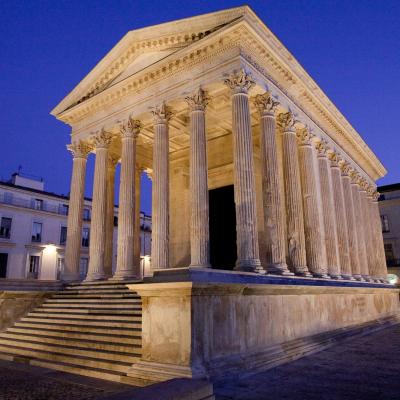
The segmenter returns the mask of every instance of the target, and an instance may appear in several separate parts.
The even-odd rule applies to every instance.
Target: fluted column
[[[186,98],[190,111],[190,208],[191,206],[190,233],[191,261],[190,266],[195,267],[210,267],[209,232],[209,211],[207,158],[206,143],[205,118],[205,109],[209,100],[204,91],[200,88],[191,96]]]
[[[80,141],[79,143],[74,143],[67,146],[68,150],[72,153],[73,159],[73,165],[70,190],[70,194],[67,227],[67,234],[64,269],[62,279],[66,281],[73,281],[79,279],[79,268],[81,244],[82,232],[82,224],[84,200],[85,181],[87,157],[91,148],[84,142]]]
[[[139,133],[141,125],[139,121],[129,117],[127,121],[123,122],[120,127],[120,131],[122,146],[119,199],[118,230],[117,265],[113,278],[115,280],[120,280],[137,278],[137,266],[135,266],[134,251],[135,215],[135,174],[136,152],[136,139]]]
[[[298,275],[305,276],[311,276],[307,266],[304,227],[303,210],[301,188],[301,181],[299,168],[298,151],[295,127],[296,122],[292,113],[288,112],[278,114],[277,122],[282,136],[284,181],[286,205],[287,237],[288,243],[288,256],[294,272]]]
[[[91,235],[89,253],[90,257],[88,271],[85,281],[90,281],[104,279],[106,276],[104,269],[104,264],[106,233],[107,188],[107,176],[108,150],[111,140],[111,135],[103,130],[93,138],[96,154],[93,191],[91,229]]]
[[[153,165],[152,204],[152,243],[151,250],[152,270],[169,268],[169,139],[168,124],[171,114],[164,102],[153,111],[154,123]]]
[[[328,273],[332,279],[341,279],[337,232],[336,219],[332,186],[332,181],[330,167],[326,152],[327,152],[327,147],[325,141],[320,141],[316,146],[320,185],[320,189],[322,205],[322,210],[324,226]]]
[[[379,278],[382,283],[387,283],[387,267],[384,246],[382,231],[381,221],[380,217],[378,201],[380,195],[375,189],[372,194],[372,204],[371,209],[373,218],[373,222],[374,234],[376,238],[375,240],[377,248],[377,256],[378,274]]]
[[[351,192],[354,209],[354,216],[358,247],[358,257],[360,268],[360,274],[363,280],[369,279],[368,264],[366,243],[364,229],[363,207],[362,205],[360,195],[359,176],[354,170],[350,172],[351,184]]]
[[[355,214],[352,195],[351,186],[351,180],[350,176],[351,169],[350,165],[346,162],[341,164],[341,169],[343,192],[345,209],[347,224],[348,234],[349,252],[352,275],[356,280],[361,280],[360,265],[358,245],[358,240],[356,227]]]
[[[140,214],[140,210],[141,188],[141,176],[143,169],[140,165],[136,165],[135,176],[135,220],[134,231],[135,229],[134,238],[134,264],[137,272],[135,274],[138,278],[142,279],[142,271],[140,267],[141,257],[141,237]]]
[[[322,216],[322,206],[317,192],[318,184],[317,172],[314,161],[315,156],[312,141],[313,134],[307,128],[299,128],[297,132],[299,147],[299,158],[300,174],[302,186],[303,207],[304,215],[304,224],[307,265],[310,272],[316,277],[329,278],[327,264],[324,231]]]
[[[331,170],[332,186],[335,210],[338,241],[339,256],[341,271],[341,276],[346,279],[354,279],[352,275],[349,252],[348,234],[347,221],[344,202],[343,188],[341,178],[341,174],[339,166],[339,156],[333,152],[328,155],[331,161]]]
[[[108,159],[107,180],[107,195],[106,228],[106,243],[104,261],[104,268],[107,279],[112,276],[113,252],[113,245],[114,223],[114,194],[115,172],[116,166],[118,162],[118,157],[114,155],[110,154]]]
[[[368,281],[375,281],[372,277],[373,269],[373,262],[371,253],[373,244],[372,240],[371,229],[371,221],[369,209],[369,201],[367,196],[367,192],[368,184],[364,179],[360,179],[359,183],[360,185],[360,208],[362,213],[363,227],[364,236],[366,252],[367,263],[367,267],[368,273],[364,278]]]
[[[266,235],[267,269],[268,273],[284,275],[294,275],[288,269],[286,261],[284,226],[282,197],[280,192],[279,183],[279,167],[277,153],[276,130],[276,121],[275,112],[278,102],[273,100],[270,93],[266,93],[255,96],[255,103],[260,115],[260,149],[263,192],[264,227]]]
[[[248,91],[254,84],[252,78],[242,69],[238,74],[232,74],[224,83],[231,89],[232,95],[232,124],[234,155],[234,187],[236,214],[237,248],[238,255],[236,263],[235,270],[264,273],[266,272],[261,266],[259,255],[258,235],[256,209],[255,186],[253,152],[252,137]]]

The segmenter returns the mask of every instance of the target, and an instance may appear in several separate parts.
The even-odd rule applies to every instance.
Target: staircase
[[[124,283],[104,282],[69,284],[63,291],[57,292],[47,299],[38,307],[0,334],[0,359],[24,362],[34,365],[97,378],[119,381],[125,376],[130,366],[137,361],[141,354],[141,298],[134,292],[130,291]]]

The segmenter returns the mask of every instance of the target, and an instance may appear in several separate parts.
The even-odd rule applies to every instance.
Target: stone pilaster
[[[351,184],[351,190],[352,200],[354,208],[354,216],[358,247],[358,257],[360,268],[360,273],[362,280],[366,280],[369,278],[367,252],[364,228],[363,207],[361,201],[360,195],[359,176],[354,170],[350,172]]]
[[[106,276],[104,269],[104,260],[106,243],[106,221],[107,199],[107,177],[108,155],[108,149],[111,142],[111,135],[103,130],[93,138],[96,155],[93,191],[90,246],[89,251],[90,258],[87,276],[85,280],[90,281],[104,279]]]
[[[333,152],[328,155],[331,161],[331,170],[332,186],[336,219],[340,265],[341,269],[341,276],[346,279],[353,279],[352,275],[349,252],[348,234],[347,221],[344,200],[343,189],[339,164],[340,159],[336,153]]]
[[[259,255],[258,235],[256,209],[255,186],[253,152],[252,137],[248,91],[254,84],[250,75],[242,69],[239,73],[233,74],[224,82],[231,90],[232,94],[232,126],[234,150],[234,185],[236,216],[237,246],[238,257],[236,263],[235,270],[264,273],[265,271],[261,266]]]
[[[141,257],[141,237],[140,214],[140,210],[141,188],[141,176],[143,171],[143,167],[139,165],[136,165],[135,176],[135,220],[134,231],[135,229],[134,238],[134,264],[137,269],[136,276],[141,279],[142,277],[142,271],[140,267]]]
[[[190,229],[191,267],[210,267],[209,214],[208,183],[208,171],[205,123],[205,110],[209,100],[204,91],[200,88],[191,96],[186,98],[190,112],[190,209]]]
[[[116,166],[118,162],[118,157],[115,155],[109,154],[108,166],[107,173],[107,196],[106,229],[106,243],[104,261],[104,268],[107,279],[112,276],[113,252],[113,245],[114,223],[114,201],[115,179],[115,172]]]
[[[371,208],[373,221],[373,226],[375,238],[375,242],[377,247],[377,255],[378,275],[381,282],[387,283],[387,267],[384,246],[381,221],[380,217],[378,201],[380,195],[375,189],[372,194],[372,204]]]
[[[320,198],[317,191],[319,180],[314,160],[315,156],[312,140],[313,135],[308,128],[298,128],[297,133],[299,148],[299,163],[302,188],[304,219],[304,225],[307,263],[309,271],[316,277],[329,278],[327,264],[325,242],[325,235],[322,217],[322,207]]]
[[[288,270],[286,259],[283,211],[282,197],[279,188],[279,166],[277,154],[276,129],[276,123],[275,112],[278,102],[273,100],[270,93],[266,93],[255,96],[255,103],[260,115],[260,149],[263,192],[264,226],[266,235],[267,259],[267,273],[286,275],[294,275]]]
[[[70,190],[70,195],[67,228],[67,237],[65,253],[65,261],[62,279],[66,281],[73,281],[79,279],[79,268],[82,232],[82,224],[84,200],[85,181],[87,157],[90,151],[90,147],[84,142],[80,141],[79,143],[74,143],[67,146],[68,150],[72,153],[73,159],[73,165]]]
[[[327,152],[327,147],[325,142],[321,141],[316,145],[319,176],[323,218],[325,237],[325,244],[327,259],[328,274],[333,279],[341,279],[340,268],[337,233],[336,218],[333,194],[331,173],[329,163],[326,152]]]
[[[279,114],[277,122],[282,136],[283,158],[283,166],[285,190],[287,230],[288,248],[288,254],[293,270],[297,275],[306,276],[311,276],[307,267],[306,250],[304,231],[303,209],[301,187],[301,181],[299,167],[298,150],[295,126],[295,121],[292,113],[288,112]]]
[[[361,280],[360,266],[357,234],[354,208],[351,187],[351,180],[350,176],[351,169],[350,165],[346,161],[340,165],[342,179],[343,193],[344,199],[345,209],[347,224],[348,234],[349,252],[352,275],[356,280]]]
[[[152,270],[169,268],[169,138],[168,125],[171,114],[164,102],[152,111],[154,119],[154,130],[152,190],[152,244],[151,248]]]
[[[140,130],[141,125],[139,121],[129,117],[127,121],[123,122],[120,127],[120,131],[122,146],[119,201],[118,230],[117,268],[112,279],[119,280],[139,278],[137,277],[138,268],[135,264],[134,253],[135,213],[135,176],[136,154],[136,140]]]

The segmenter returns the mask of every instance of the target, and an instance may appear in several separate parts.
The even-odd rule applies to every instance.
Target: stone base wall
[[[266,349],[297,339],[353,326],[397,314],[399,310],[399,291],[395,289],[370,287],[341,287],[220,283],[171,282],[130,285],[131,289],[136,291],[142,296],[143,306],[142,337],[143,348],[141,361],[132,367],[130,375],[137,378],[151,381],[164,380],[179,376],[194,377],[214,376],[218,371],[212,367],[218,365],[219,372],[240,367],[240,359],[246,360],[247,366],[249,357],[257,358],[257,354],[265,354]]]

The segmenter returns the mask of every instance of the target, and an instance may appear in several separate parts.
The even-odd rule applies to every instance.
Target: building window
[[[42,240],[42,223],[35,222],[33,223],[32,232],[32,242],[39,242],[39,244]]]
[[[59,208],[59,211],[61,215],[68,215],[69,207],[69,206],[65,204],[61,204]]]
[[[64,258],[60,257],[57,260],[57,280],[61,280],[64,270]]]
[[[0,278],[6,278],[7,276],[7,267],[8,257],[8,253],[0,253]]]
[[[90,209],[85,208],[83,211],[83,218],[85,221],[89,221],[90,219]]]
[[[82,247],[89,247],[90,237],[90,229],[88,228],[83,228],[82,235]]]
[[[0,238],[4,238],[9,239],[10,237],[12,221],[12,218],[1,217],[0,230]]]
[[[39,199],[34,199],[33,202],[33,208],[36,210],[43,210],[43,200]]]
[[[386,215],[381,215],[382,232],[385,233],[390,232],[389,225],[388,216]]]
[[[118,225],[118,217],[116,216],[114,216],[114,227],[117,227]]]
[[[60,236],[60,245],[64,245],[66,244],[67,236],[67,227],[63,226],[61,227]]]
[[[29,267],[28,274],[28,278],[33,279],[37,279],[39,274],[39,269],[40,257],[31,255],[29,261]]]
[[[5,192],[4,195],[4,203],[8,204],[12,204],[13,200],[13,193],[7,192]]]

